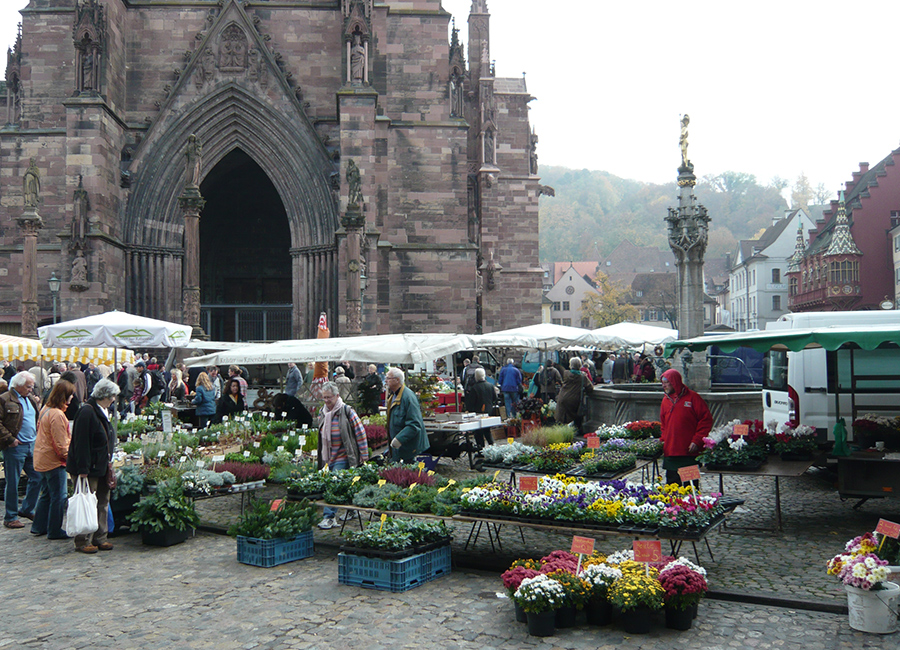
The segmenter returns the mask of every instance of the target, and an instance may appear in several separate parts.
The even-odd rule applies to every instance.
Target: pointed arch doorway
[[[200,267],[201,325],[213,340],[244,341],[292,339],[292,274],[290,248],[291,236],[285,207],[274,185],[264,170],[243,150],[237,147],[220,160],[201,182],[201,193],[206,201],[200,220]]]

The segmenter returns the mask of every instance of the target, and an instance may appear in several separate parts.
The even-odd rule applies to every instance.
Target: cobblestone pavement
[[[502,552],[494,552],[484,534],[467,555],[463,550],[469,527],[455,524],[454,558],[497,565],[491,572],[455,568],[453,573],[400,595],[337,585],[338,530],[316,532],[317,553],[312,558],[264,570],[237,563],[233,539],[203,532],[181,545],[165,549],[143,547],[137,535],[115,537],[115,551],[90,556],[73,553],[71,543],[36,539],[25,530],[0,530],[4,561],[0,589],[5,611],[0,629],[0,648],[57,649],[114,647],[118,650],[166,648],[393,648],[649,648],[897,648],[899,634],[875,637],[850,630],[846,615],[708,598],[691,632],[667,631],[659,620],[650,635],[628,637],[619,627],[566,629],[544,640],[527,636],[525,626],[515,623],[510,602],[496,596],[501,587],[498,574],[511,557],[538,557],[556,548],[569,548],[571,535],[525,530],[524,543],[515,528],[501,531]],[[714,532],[709,539],[715,561],[701,548],[712,591],[841,605],[847,600],[838,583],[824,574],[824,564],[849,538],[873,528],[879,517],[900,521],[900,507],[895,500],[870,501],[854,512],[851,501],[842,502],[825,474],[816,472],[781,482],[785,532],[781,535]],[[746,505],[730,519],[733,525],[773,526],[773,479],[727,478],[725,492],[746,499]],[[239,495],[198,502],[204,523],[227,525],[239,515]],[[597,548],[608,552],[631,544],[628,538],[597,539]],[[462,463],[442,461],[438,471],[458,477],[465,474]],[[280,494],[282,490],[276,486],[261,493],[264,499]]]

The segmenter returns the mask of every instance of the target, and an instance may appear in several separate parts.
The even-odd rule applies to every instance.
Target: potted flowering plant
[[[629,433],[629,437],[635,439],[659,438],[661,434],[661,423],[658,421],[652,421],[641,420],[626,423],[624,427]]]
[[[765,442],[765,433],[760,422],[749,421],[742,423],[738,420],[734,420],[724,425],[713,429],[708,436],[703,439],[704,450],[697,456],[697,461],[705,465],[710,469],[755,469],[762,465],[769,454]],[[739,424],[747,424],[749,429],[747,435],[742,436],[735,433],[734,427]]]
[[[615,582],[609,590],[609,600],[613,606],[620,610],[625,631],[632,634],[649,633],[651,612],[658,610],[663,606],[665,592],[657,577],[657,570],[651,570],[648,574],[643,571],[642,564],[635,570],[623,570],[623,576]],[[618,566],[628,569],[626,561]]]
[[[772,450],[781,455],[782,460],[810,460],[818,449],[815,428],[805,425],[800,425],[792,427],[787,422],[781,426],[780,432],[773,434]]]
[[[527,614],[529,634],[536,636],[551,636],[555,630],[555,610],[564,604],[566,597],[565,590],[559,582],[545,574],[540,574],[533,577],[524,579],[514,595],[514,600]]]
[[[608,599],[608,593],[611,586],[622,577],[622,571],[615,567],[602,562],[587,565],[579,576],[590,586],[590,597],[585,607],[588,624],[600,626],[608,624],[612,621],[612,607]]]
[[[871,413],[868,413],[857,419],[852,424],[854,437],[854,441],[863,448],[874,447],[876,442],[883,442],[886,449],[900,449],[900,426],[898,426],[899,418],[891,418]]]
[[[851,627],[860,631],[883,634],[894,632],[897,628],[897,608],[900,601],[900,586],[889,581],[890,572],[887,561],[879,558],[876,552],[879,545],[873,533],[866,533],[847,542],[844,553],[834,556],[827,564],[827,574],[836,576],[843,584],[847,593]]]
[[[659,575],[659,581],[665,591],[664,601],[666,612],[666,627],[682,631],[690,629],[692,623],[694,607],[707,590],[707,582],[701,574],[682,564],[673,563],[662,570]]]
[[[575,609],[583,609],[590,596],[590,586],[581,578],[566,570],[557,570],[545,575],[555,580],[562,586],[565,594],[564,603],[556,611],[556,628],[575,627]]]
[[[525,579],[533,577],[539,574],[540,563],[532,559],[519,559],[514,561],[508,570],[500,575],[508,595],[513,601],[515,606],[516,620],[519,622],[527,622],[526,614],[513,597],[515,593]]]

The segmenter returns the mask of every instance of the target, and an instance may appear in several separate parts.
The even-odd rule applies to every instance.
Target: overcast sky
[[[491,15],[492,57],[496,62],[498,76],[517,77],[526,71],[527,87],[533,95],[531,118],[539,138],[539,163],[608,171],[618,176],[659,183],[675,180],[680,157],[678,145],[680,115],[691,115],[689,156],[699,176],[728,170],[752,173],[763,183],[778,175],[792,182],[804,172],[814,186],[820,182],[836,194],[861,160],[875,164],[900,145],[900,86],[895,79],[896,33],[900,18],[900,3],[896,0],[865,0],[854,5],[835,0],[695,0],[687,4],[668,0],[564,0],[552,3],[520,0],[487,0]],[[7,45],[14,41],[18,12],[28,0],[0,0],[0,40]],[[464,39],[471,0],[443,0],[444,7],[456,17]]]

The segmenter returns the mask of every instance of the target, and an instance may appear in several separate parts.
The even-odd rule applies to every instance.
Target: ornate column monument
[[[687,155],[689,115],[684,115],[681,121],[680,147],[681,151],[681,164],[678,169],[679,204],[677,208],[669,208],[666,220],[668,227],[668,242],[676,258],[676,294],[679,337],[684,339],[702,336],[704,329],[703,298],[705,293],[703,282],[703,262],[708,239],[709,216],[705,207],[697,202],[692,190],[696,183],[696,178],[693,172],[694,167]],[[686,383],[694,390],[710,390],[710,372],[705,353],[683,353],[682,358]]]
[[[37,235],[43,224],[37,210],[40,199],[40,174],[35,159],[31,157],[30,164],[23,177],[23,193],[24,213],[16,220],[24,232],[22,283],[22,311],[21,330],[23,336],[37,337],[37,328],[38,316],[36,264],[37,260]]]
[[[347,334],[352,335],[358,335],[362,334],[361,325],[361,289],[360,278],[362,270],[361,251],[361,239],[365,223],[361,185],[360,170],[353,160],[349,158],[347,166],[346,177],[348,185],[348,201],[346,209],[341,219],[341,224],[346,233],[347,249]]]
[[[202,147],[196,136],[192,134],[188,137],[188,141],[185,153],[186,171],[185,189],[178,199],[184,218],[184,256],[182,281],[183,285],[183,322],[192,328],[192,338],[203,339],[207,336],[200,326],[199,250],[199,214],[205,204],[199,189]]]

